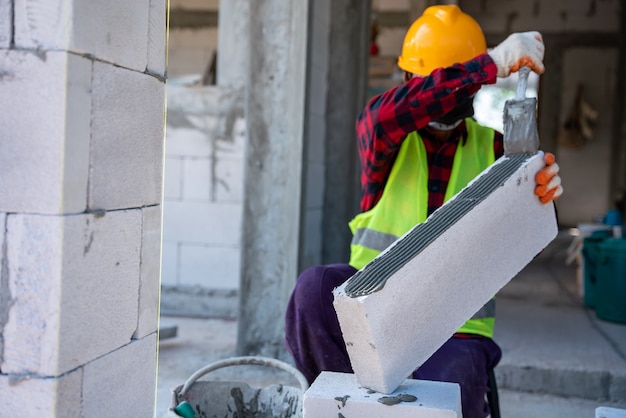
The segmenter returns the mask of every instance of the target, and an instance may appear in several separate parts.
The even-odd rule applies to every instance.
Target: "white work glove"
[[[528,66],[533,71],[538,74],[542,74],[544,70],[543,60],[545,47],[540,33],[536,31],[530,32],[514,33],[507,37],[504,41],[494,48],[488,51],[488,53],[498,68],[497,77],[508,77],[512,72],[516,72],[523,66]]]

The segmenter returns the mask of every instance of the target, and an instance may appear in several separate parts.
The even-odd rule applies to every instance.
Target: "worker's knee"
[[[332,264],[330,265],[321,265],[310,267],[303,271],[298,278],[291,297],[291,303],[297,306],[299,311],[304,312],[315,312],[325,308],[332,303],[333,299],[332,290],[344,282],[357,271],[347,264]]]

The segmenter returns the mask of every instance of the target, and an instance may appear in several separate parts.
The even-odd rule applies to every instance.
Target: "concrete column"
[[[368,78],[369,20],[371,1],[351,0],[331,1],[329,50],[325,123],[327,128],[325,139],[325,181],[322,232],[322,263],[345,262],[349,261],[349,252],[352,235],[347,224],[359,210],[360,178],[355,124],[358,115],[365,105]],[[321,138],[308,138],[312,143]]]
[[[245,105],[247,133],[246,163],[242,239],[241,291],[239,322],[238,349],[239,354],[258,354],[274,357],[283,357],[284,311],[297,274],[298,239],[302,161],[302,149],[307,38],[308,2],[293,2],[289,0],[261,0],[249,3],[251,20],[246,28],[250,46],[247,63],[247,87]]]
[[[0,0],[0,82],[3,98],[0,102],[0,297],[0,396],[3,416],[107,417],[112,416],[152,417],[154,412],[160,248],[165,55],[165,3],[157,0],[75,1],[47,0]]]

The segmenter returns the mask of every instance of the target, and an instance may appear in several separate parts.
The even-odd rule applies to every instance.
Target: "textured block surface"
[[[137,326],[139,274],[139,255],[141,239],[141,215],[139,210],[109,212],[101,216],[92,214],[60,217],[31,215],[8,215],[7,220],[7,250],[10,297],[20,302],[12,305],[3,331],[4,345],[4,362],[0,365],[4,373],[24,374],[31,373],[46,376],[58,376],[128,343]]]
[[[93,76],[93,100],[94,108],[92,130],[91,157],[91,171],[89,197],[89,207],[95,209],[112,209],[131,208],[157,204],[161,202],[164,136],[163,116],[164,108],[164,85],[154,77],[95,61]]]
[[[360,384],[383,393],[391,392],[416,368],[429,358],[465,321],[471,317],[556,236],[557,228],[553,205],[542,205],[534,194],[534,176],[543,165],[543,154],[527,158],[510,173],[501,170],[511,161],[507,157],[499,160],[429,218],[397,241],[334,292],[334,303],[353,368]],[[414,242],[413,234],[419,228],[427,240]],[[489,193],[478,198],[474,195],[488,183]],[[390,276],[381,282],[386,272]],[[370,278],[369,269],[376,273]],[[385,272],[385,266],[394,267]]]
[[[9,212],[54,214],[83,212],[87,205],[87,189],[89,165],[90,122],[91,102],[91,62],[85,58],[63,52],[50,51],[39,55],[28,51],[0,51],[2,96],[11,100],[0,100],[0,125],[2,129],[2,148],[0,154],[0,211]]]
[[[162,206],[150,206],[142,209],[142,231],[141,254],[139,300],[138,322],[136,332],[134,338],[142,338],[157,331],[159,302],[161,257],[161,235],[162,213]]]
[[[156,333],[139,340],[134,340],[129,344],[84,366],[83,389],[83,412],[82,417],[99,418],[120,417],[154,417],[154,411],[156,379],[156,360],[157,343]]]
[[[81,414],[82,371],[78,370],[65,374],[58,378],[48,378],[44,379],[35,377],[0,375],[0,398],[1,402],[0,417],[55,417],[78,418],[85,416]]]
[[[452,418],[461,417],[461,398],[459,385],[454,383],[428,381],[409,379],[405,380],[393,393],[387,395],[366,389],[358,384],[355,375],[346,373],[322,372],[305,393],[303,411],[304,418],[326,418],[330,417],[361,418],[365,417],[392,418],[402,417],[407,418]]]
[[[104,2],[97,0],[73,0],[58,2],[46,0],[14,0],[15,28],[15,45],[20,48],[44,50],[66,50],[82,54],[90,54],[102,60],[139,71],[145,71],[148,58],[148,42],[149,8],[148,1],[137,1],[115,0]]]

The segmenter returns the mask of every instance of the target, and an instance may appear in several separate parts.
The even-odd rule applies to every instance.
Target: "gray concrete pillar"
[[[0,127],[0,416],[110,417],[115,416],[154,417],[160,252],[165,56],[165,3],[158,0],[116,0],[104,3],[57,0],[0,0]]]
[[[246,28],[250,49],[246,59],[247,81],[245,108],[247,131],[246,165],[242,235],[242,253],[238,345],[238,354],[255,354],[284,358],[283,340],[285,307],[297,275],[297,266],[303,131],[305,107],[304,102],[307,38],[308,2],[293,2],[289,0],[260,0],[249,3],[251,18]]]
[[[351,234],[347,223],[359,211],[360,179],[355,123],[358,115],[365,105],[368,79],[369,29],[371,2],[358,0],[331,1],[329,52],[327,74],[328,86],[326,98],[326,107],[325,122],[327,129],[325,140],[325,169],[324,198],[322,222],[322,263],[345,262],[349,261]],[[321,138],[309,138],[310,141],[319,141]]]

